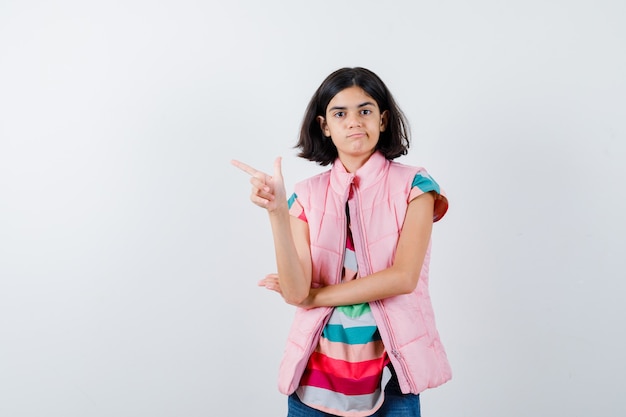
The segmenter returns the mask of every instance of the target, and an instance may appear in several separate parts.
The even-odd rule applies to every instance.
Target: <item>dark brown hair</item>
[[[325,166],[333,162],[338,156],[337,150],[332,141],[325,137],[318,121],[318,116],[326,117],[326,110],[329,103],[336,94],[345,89],[354,86],[360,87],[375,100],[381,113],[388,110],[388,117],[387,128],[381,133],[376,149],[380,151],[387,159],[391,160],[408,153],[409,144],[409,128],[408,123],[403,113],[397,105],[392,95],[386,86],[376,74],[366,68],[357,67],[353,68],[342,68],[330,74],[321,84],[311,99],[306,109],[301,128],[300,136],[295,148],[300,149],[298,156],[316,162],[320,165]]]

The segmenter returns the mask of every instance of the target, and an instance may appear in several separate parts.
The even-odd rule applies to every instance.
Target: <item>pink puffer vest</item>
[[[388,161],[377,151],[356,174],[348,173],[340,162],[336,161],[331,170],[297,184],[294,190],[305,211],[309,228],[311,245],[313,288],[339,283],[341,276],[347,229],[346,204],[352,186],[354,195],[349,206],[352,225],[352,231],[360,276],[364,276],[390,267],[393,262],[395,250],[408,205],[407,201],[414,176],[423,169]],[[383,341],[395,370],[403,393],[417,393],[442,384],[451,378],[451,371],[446,354],[436,329],[434,315],[428,291],[429,248],[426,254],[417,287],[411,294],[396,296],[370,303]],[[279,391],[288,395],[296,390],[309,357],[317,344],[319,336],[331,310],[329,307],[308,309],[297,308],[279,372]],[[435,213],[435,219],[439,219],[447,210],[447,201],[443,198]]]

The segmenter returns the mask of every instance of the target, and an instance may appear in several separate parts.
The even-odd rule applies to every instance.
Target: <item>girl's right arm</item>
[[[281,167],[281,159],[277,158],[274,163],[274,175],[270,176],[241,162],[232,160],[232,164],[251,175],[252,192],[250,198],[253,203],[260,207],[264,208],[268,211],[273,236],[278,273],[277,282],[280,292],[287,303],[299,306],[309,295],[312,272],[309,235],[307,223],[292,217],[289,213]]]
[[[270,214],[270,220],[274,241],[276,259],[278,271],[278,283],[282,297],[287,303],[298,306],[308,298],[311,285],[311,259],[309,241],[308,224],[290,215],[287,210],[283,215],[282,210],[279,219]],[[287,274],[285,279],[282,274]]]

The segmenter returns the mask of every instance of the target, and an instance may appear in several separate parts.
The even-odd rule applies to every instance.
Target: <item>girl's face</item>
[[[376,101],[361,88],[357,86],[352,86],[341,91],[332,98],[327,107],[325,117],[318,116],[318,121],[325,136],[330,137],[338,152],[338,156],[348,171],[353,172],[365,163],[375,150],[381,133],[386,129],[388,114],[387,110],[381,113]]]

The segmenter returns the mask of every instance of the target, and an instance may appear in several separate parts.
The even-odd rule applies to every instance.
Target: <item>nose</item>
[[[348,127],[352,128],[355,127],[360,127],[361,125],[361,120],[358,113],[349,113],[347,116],[347,123]]]

